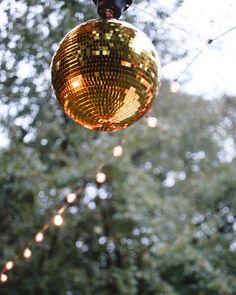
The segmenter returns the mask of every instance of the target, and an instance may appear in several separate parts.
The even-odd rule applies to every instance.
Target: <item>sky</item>
[[[206,47],[207,40],[215,38],[224,32],[236,26],[236,0],[184,0],[180,8],[172,12],[175,0],[160,0],[156,4],[154,0],[152,5],[137,5],[146,11],[140,11],[141,16],[149,20],[151,15],[154,15],[156,11],[162,7],[165,11],[170,12],[171,17],[166,19],[167,24],[159,21],[155,18],[157,25],[156,32],[162,26],[166,27],[170,37],[174,42],[173,46],[181,48],[186,50],[187,56],[174,62],[170,63],[162,68],[162,75],[164,78],[175,79],[186,67],[186,66],[200,50],[204,49],[203,52],[183,75],[179,79],[181,90],[191,94],[204,96],[207,99],[216,99],[223,95],[236,96],[236,81],[235,77],[236,61],[236,29],[214,41],[210,46]]]

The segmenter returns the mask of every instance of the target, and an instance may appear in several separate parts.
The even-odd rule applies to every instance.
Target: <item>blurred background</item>
[[[113,133],[97,132],[87,130],[66,117],[56,101],[50,85],[50,62],[59,42],[68,31],[78,24],[98,16],[93,1],[78,0],[64,1],[2,0],[0,6],[0,32],[1,36],[0,53],[0,133],[0,263],[2,269],[5,263],[23,250],[26,244],[60,207],[67,194],[77,190],[81,185],[85,188],[79,199],[65,211],[63,225],[59,227],[51,226],[45,234],[45,242],[31,246],[32,256],[29,261],[19,257],[15,266],[8,274],[8,281],[0,286],[0,295],[30,294],[97,295],[119,294],[124,295],[236,295],[236,289],[236,147],[236,86],[235,82],[236,50],[236,30],[218,38],[221,34],[234,26],[236,7],[235,1],[203,1],[183,0],[157,1],[137,0],[121,18],[144,30],[156,46],[162,65],[162,87],[150,114],[152,120],[145,118],[125,130]],[[96,181],[96,170],[104,162],[102,170],[107,176],[107,182],[100,184]],[[181,88],[176,94],[170,91],[171,81],[178,78]],[[122,144],[123,154],[118,158],[113,156],[113,148]],[[184,70],[200,50],[201,53],[188,70]],[[204,49],[208,39],[216,39],[209,48]]]

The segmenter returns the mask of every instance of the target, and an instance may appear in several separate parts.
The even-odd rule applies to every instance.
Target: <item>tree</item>
[[[9,21],[1,28],[3,40],[1,44],[1,99],[5,112],[1,114],[2,129],[9,142],[1,150],[0,163],[2,168],[0,173],[1,191],[0,206],[1,210],[0,221],[2,232],[0,238],[1,258],[2,264],[24,248],[25,244],[50,217],[69,191],[74,191],[82,185],[86,188],[77,203],[69,208],[65,215],[65,225],[61,228],[51,227],[45,237],[45,242],[40,245],[32,245],[33,255],[30,261],[20,259],[9,275],[9,282],[0,286],[2,294],[85,294],[120,294],[124,295],[181,294],[236,294],[236,287],[234,279],[236,271],[234,234],[235,230],[235,159],[227,159],[222,143],[230,139],[235,145],[235,104],[231,98],[225,98],[217,103],[182,94],[170,94],[167,81],[163,81],[163,86],[151,113],[159,119],[159,128],[149,128],[144,119],[125,130],[115,133],[101,133],[89,131],[78,125],[65,116],[52,95],[49,73],[50,60],[61,37],[79,21],[96,17],[94,6],[80,1],[59,2],[55,1],[5,1],[1,4]],[[95,182],[96,169],[102,161],[106,164],[103,169],[107,176],[107,181],[104,185]],[[119,159],[112,158],[112,148],[124,140],[124,155]],[[166,55],[167,48],[163,47],[162,56]],[[129,21],[136,21],[130,12]],[[147,33],[150,26],[144,23]],[[165,17],[165,13],[159,12],[160,16]]]

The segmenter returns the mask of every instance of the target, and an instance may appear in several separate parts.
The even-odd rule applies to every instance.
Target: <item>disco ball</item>
[[[98,19],[96,20],[91,20],[78,26],[73,29],[63,38],[58,49],[53,58],[52,65],[52,84],[57,98],[67,115],[77,122],[88,128],[103,131],[114,131],[125,128],[139,119],[149,110],[160,86],[159,75],[159,60],[155,49],[153,45],[146,35],[138,29],[128,23],[114,19]]]

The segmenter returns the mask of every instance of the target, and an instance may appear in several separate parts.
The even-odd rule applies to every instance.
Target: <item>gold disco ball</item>
[[[53,58],[52,65],[52,84],[57,98],[59,102],[68,116],[85,127],[96,130],[105,131],[115,131],[127,127],[142,117],[150,108],[160,86],[159,71],[159,60],[154,46],[145,34],[135,27],[125,22],[114,19],[97,19],[88,21],[74,28],[63,38],[58,49]]]

